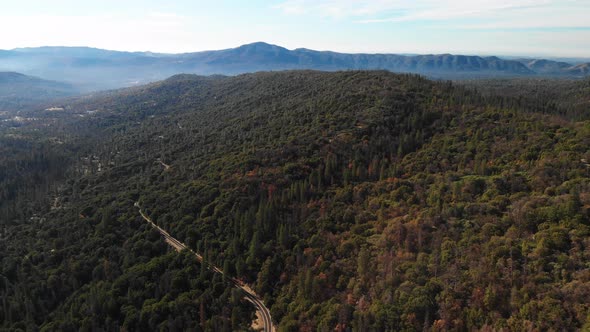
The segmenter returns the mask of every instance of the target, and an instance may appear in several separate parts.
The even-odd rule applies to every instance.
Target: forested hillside
[[[191,255],[169,251],[159,235],[145,224],[134,205],[138,201],[156,223],[228,273],[250,284],[264,299],[281,331],[550,330],[579,330],[590,327],[590,149],[590,125],[587,106],[568,111],[569,102],[542,102],[487,90],[427,80],[418,76],[366,71],[337,72],[289,71],[222,77],[177,76],[147,86],[63,102],[63,112],[30,111],[27,123],[0,123],[1,201],[0,328],[11,330],[73,331],[78,330],[246,330],[253,319],[254,309],[221,277],[200,266]],[[587,96],[587,81],[565,86],[559,96]]]
[[[511,79],[485,79],[456,81],[460,85],[476,89],[486,98],[488,103],[504,107],[540,113],[557,114],[573,120],[588,120],[590,116],[590,80],[544,79],[534,79],[515,78]]]
[[[27,76],[19,73],[11,72],[0,72],[0,111],[13,110],[23,108],[23,107],[53,99],[75,95],[78,91],[72,85],[60,82],[45,80],[35,77]]]

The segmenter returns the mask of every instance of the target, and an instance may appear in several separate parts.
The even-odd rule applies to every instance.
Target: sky
[[[163,0],[1,0],[0,21],[0,49],[45,46],[88,46],[113,50],[176,53],[230,48],[252,42],[263,41],[292,49],[302,47],[319,50],[358,53],[411,53],[420,54],[441,53],[518,56],[590,57],[590,0],[316,0],[278,0],[272,1],[250,0],[237,1]]]

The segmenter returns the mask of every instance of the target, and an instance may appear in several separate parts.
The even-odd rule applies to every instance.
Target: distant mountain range
[[[367,69],[383,69],[395,72],[419,73],[430,77],[447,79],[528,76],[583,77],[590,74],[590,63],[575,64],[543,59],[505,59],[494,56],[487,57],[443,54],[435,55],[357,54],[349,54],[326,51],[317,51],[303,48],[291,50],[278,46],[259,42],[230,49],[178,54],[166,54],[146,52],[122,52],[83,47],[54,47],[24,48],[0,51],[0,70],[20,72],[53,80],[69,82],[84,91],[123,87],[159,80],[180,73],[194,73],[204,75],[218,74],[231,75],[249,72],[294,69],[312,69],[329,71]]]
[[[523,63],[526,67],[538,75],[561,76],[585,76],[590,74],[590,63],[584,63],[576,65],[573,65],[569,63],[542,59],[535,59],[533,60],[520,60],[519,62]]]
[[[51,99],[69,96],[80,93],[72,84],[46,80],[13,72],[0,72],[0,110],[9,109],[13,110],[25,106]]]

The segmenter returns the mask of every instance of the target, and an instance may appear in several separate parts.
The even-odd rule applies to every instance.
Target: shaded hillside
[[[585,64],[580,64],[567,69],[567,72],[573,75],[584,76],[588,76],[586,75],[590,74],[590,63],[583,63]]]
[[[525,64],[528,68],[535,72],[539,74],[558,75],[564,74],[569,68],[573,67],[573,65],[565,62],[561,62],[542,59],[537,59],[535,60],[522,60],[521,62]]]
[[[541,59],[520,59],[522,60],[517,60],[525,65],[529,69],[539,76],[547,78],[548,77],[575,78],[582,78],[588,76],[590,63],[577,63],[573,64],[560,61],[556,61]]]
[[[528,79],[487,79],[457,81],[457,84],[463,85],[477,89],[486,98],[488,103],[497,104],[510,108],[549,114],[558,114],[572,120],[590,120],[590,80],[539,79],[530,78]]]
[[[262,294],[281,330],[450,330],[503,329],[513,331],[588,328],[590,285],[589,252],[590,218],[589,146],[590,122],[573,122],[557,115],[501,106],[508,98],[494,99],[448,83],[433,82],[417,76],[365,71],[336,72],[293,71],[221,77],[176,76],[162,82],[63,105],[66,112],[33,112],[41,120],[31,120],[17,132],[2,130],[0,139],[22,141],[49,140],[45,153],[29,159],[43,160],[63,149],[62,165],[49,166],[65,169],[57,204],[31,219],[20,207],[30,203],[19,197],[2,206],[2,263],[0,293],[8,305],[0,312],[3,329],[42,327],[51,330],[103,329],[152,330],[156,329],[239,330],[248,325],[252,312],[229,287],[183,255],[165,254],[162,241],[146,228],[133,204],[138,201],[156,223],[235,277],[241,278]],[[26,175],[6,166],[6,176],[18,179]],[[51,143],[54,135],[63,143]]]
[[[0,110],[7,110],[23,108],[25,106],[53,99],[74,95],[78,92],[72,85],[60,82],[44,80],[36,77],[27,76],[19,73],[11,72],[0,72]]]
[[[259,42],[229,49],[180,54],[163,54],[147,52],[121,52],[82,47],[47,47],[18,49],[0,52],[0,70],[9,70],[71,83],[84,91],[133,86],[162,79],[178,73],[215,74],[232,75],[249,72],[276,70],[309,69],[329,71],[378,69],[404,73],[416,73],[439,79],[547,76],[581,77],[589,74],[583,65],[575,66],[565,63],[546,60],[508,60],[492,56],[486,57],[444,54],[434,55],[416,55],[408,56],[393,54],[349,54],[326,51],[317,51],[303,48],[291,50],[278,46]]]

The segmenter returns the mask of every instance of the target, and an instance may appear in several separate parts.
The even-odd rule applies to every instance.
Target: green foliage
[[[377,330],[381,331],[506,329],[511,330],[581,329],[587,322],[590,292],[589,195],[590,124],[538,113],[508,97],[484,97],[471,90],[410,75],[357,71],[333,73],[293,71],[210,78],[181,75],[159,83],[85,100],[74,100],[69,107],[73,115],[88,109],[101,110],[87,117],[51,118],[68,134],[64,138],[68,150],[52,146],[49,151],[63,154],[71,165],[49,182],[59,189],[60,206],[17,213],[3,209],[4,222],[0,295],[7,304],[1,312],[3,328],[66,330],[89,328],[140,330],[188,329],[217,330],[248,329],[253,310],[218,276],[214,276],[187,254],[168,254],[158,234],[148,229],[133,205],[138,200],[155,222],[228,273],[250,284],[261,293],[281,331],[304,330]],[[10,196],[12,206],[24,205],[22,196]],[[35,122],[19,130],[33,133]],[[50,126],[43,131],[48,136],[58,127]],[[29,218],[34,211],[44,220]]]

